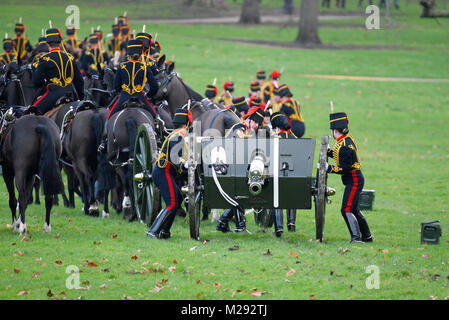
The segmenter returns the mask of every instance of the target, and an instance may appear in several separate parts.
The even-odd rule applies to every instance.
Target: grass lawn
[[[358,143],[367,189],[376,189],[374,210],[364,212],[374,237],[374,243],[353,245],[348,243],[349,235],[340,213],[340,205],[343,190],[340,177],[331,175],[328,183],[338,190],[327,210],[324,243],[314,241],[315,227],[313,210],[298,210],[296,233],[285,232],[280,240],[269,230],[258,230],[252,214],[247,216],[247,225],[252,234],[223,234],[215,231],[215,223],[202,222],[200,242],[189,239],[188,223],[182,218],[176,218],[172,231],[173,237],[167,241],[149,240],[145,237],[146,225],[125,222],[114,211],[108,220],[83,216],[79,199],[76,209],[53,208],[51,233],[43,234],[44,206],[31,205],[27,212],[28,234],[24,239],[12,231],[6,187],[0,182],[0,299],[257,299],[277,300],[316,299],[449,299],[449,205],[447,124],[449,120],[449,83],[392,82],[309,79],[303,74],[313,74],[424,78],[449,78],[449,61],[447,35],[449,20],[421,20],[416,2],[405,2],[400,15],[392,17],[395,28],[369,32],[361,26],[324,26],[319,30],[322,41],[338,45],[385,46],[384,50],[308,50],[261,46],[225,41],[221,38],[263,40],[286,42],[295,39],[297,28],[276,26],[244,27],[230,25],[192,26],[147,24],[152,33],[158,33],[163,53],[176,62],[176,68],[186,82],[202,94],[216,76],[219,85],[232,76],[237,94],[245,95],[258,69],[285,69],[281,82],[289,84],[296,99],[300,101],[306,125],[306,137],[318,138],[328,133],[329,100],[333,100],[336,111],[348,112],[351,131]],[[43,7],[28,0],[28,5],[0,4],[1,33],[11,33],[20,11],[33,44],[50,18],[55,26],[64,25],[66,8],[54,1]],[[86,11],[82,0],[80,37],[86,36],[91,26],[101,25],[109,30],[114,16],[122,13],[125,7],[115,4]],[[420,245],[420,222],[440,220],[443,234],[439,245]],[[368,289],[371,265],[379,270],[379,289]],[[70,289],[72,266],[79,270],[80,289]],[[142,24],[132,23],[131,27],[139,30]]]

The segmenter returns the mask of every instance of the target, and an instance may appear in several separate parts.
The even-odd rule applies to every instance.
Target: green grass
[[[27,212],[28,234],[24,240],[7,226],[11,222],[5,185],[0,183],[0,299],[256,299],[433,299],[443,299],[449,295],[449,217],[448,155],[447,136],[449,83],[424,83],[348,81],[303,78],[302,74],[324,74],[401,77],[448,78],[448,46],[445,36],[448,21],[420,20],[418,7],[404,4],[403,15],[395,17],[397,28],[372,31],[352,27],[320,28],[322,42],[343,45],[388,45],[399,43],[399,48],[380,50],[307,50],[274,48],[223,41],[217,38],[266,39],[277,41],[293,41],[297,31],[295,27],[264,26],[258,27],[148,25],[161,41],[163,52],[176,61],[176,68],[184,80],[200,92],[217,76],[219,85],[230,76],[236,83],[236,94],[245,94],[258,68],[268,70],[286,68],[281,81],[288,84],[301,104],[306,124],[306,136],[318,139],[328,132],[329,101],[333,99],[336,110],[348,112],[352,132],[358,142],[367,188],[376,190],[374,210],[364,212],[376,240],[373,244],[353,245],[348,243],[348,232],[339,211],[343,188],[339,176],[329,176],[329,184],[337,189],[337,194],[327,208],[324,243],[314,242],[315,227],[313,210],[298,210],[297,233],[285,232],[281,239],[275,238],[270,229],[259,233],[252,215],[247,216],[248,228],[253,234],[223,234],[215,231],[215,225],[208,221],[201,225],[201,242],[190,240],[188,226],[183,218],[177,218],[172,229],[173,238],[167,241],[145,239],[145,225],[125,222],[114,211],[107,220],[83,216],[79,200],[76,209],[53,208],[51,233],[43,234],[43,206],[32,205]],[[44,9],[39,6],[2,5],[0,32],[11,32],[18,12],[23,16],[29,36],[35,40],[50,17],[57,26],[65,22],[64,8],[53,3]],[[91,25],[112,24],[112,16],[122,13],[123,7],[114,6],[87,12],[79,35],[86,35]],[[420,245],[420,222],[440,219],[444,234],[439,245]],[[366,267],[376,265],[380,272],[380,288],[371,290],[366,288]],[[66,268],[73,265],[80,269],[80,290],[68,289]],[[141,28],[140,24],[133,23],[132,28]],[[239,250],[228,250],[237,245]]]

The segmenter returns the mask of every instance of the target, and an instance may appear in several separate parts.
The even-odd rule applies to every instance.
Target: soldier
[[[3,38],[3,46],[4,54],[0,56],[0,67],[2,67],[6,65],[15,60],[16,60],[16,55],[14,51],[14,48],[12,39],[8,38],[8,37],[7,33],[4,40]]]
[[[207,85],[205,93],[205,95],[209,102],[212,103],[214,102],[216,97],[218,94],[218,88],[214,85]]]
[[[104,41],[104,34],[102,30],[100,30],[100,26],[98,26],[98,27],[95,31],[94,29],[94,34],[97,36],[98,40],[99,49],[103,52],[107,53],[106,52]]]
[[[350,234],[351,238],[351,243],[372,242],[373,240],[368,224],[364,216],[358,207],[359,197],[364,185],[364,175],[362,174],[360,161],[358,155],[357,146],[353,137],[349,132],[348,125],[349,121],[345,112],[330,113],[330,128],[336,143],[333,149],[328,149],[328,156],[334,159],[336,165],[327,165],[327,173],[340,174],[345,188],[341,208],[341,212]]]
[[[46,87],[46,91],[32,106],[31,111],[43,114],[55,107],[55,102],[63,96],[69,93],[74,93],[73,85],[80,101],[84,99],[84,84],[83,79],[73,56],[60,50],[61,44],[63,39],[60,30],[56,28],[51,28],[46,30],[46,40],[50,48],[50,52],[42,56],[36,70],[33,74],[33,85],[37,88]]]
[[[234,90],[234,83],[231,81],[225,81],[223,86],[224,92],[218,97],[217,102],[226,106],[232,103],[232,94]]]
[[[278,138],[285,139],[293,139],[297,138],[291,130],[291,126],[285,114],[280,112],[276,112],[271,115],[270,121],[272,126],[275,131],[274,136]],[[275,221],[274,219],[275,234],[277,237],[281,237],[283,230],[283,209],[274,209]],[[288,231],[293,232],[295,231],[296,215],[296,209],[287,209],[287,225]]]
[[[38,41],[38,43],[36,47],[36,54],[33,60],[32,65],[32,67],[33,73],[37,68],[40,60],[43,55],[49,52],[49,50],[50,50],[45,37],[40,37]]]
[[[106,65],[109,61],[109,58],[106,52],[102,50],[99,44],[97,35],[91,34],[88,39],[89,46],[84,52],[81,58],[81,68],[84,73],[89,76],[93,75],[97,75],[104,69]]]
[[[260,82],[254,81],[253,80],[250,84],[249,97],[250,98],[254,96],[260,98],[260,91],[261,87],[259,83]]]
[[[175,179],[177,175],[187,168],[187,145],[185,140],[189,125],[192,123],[192,116],[189,110],[180,108],[175,111],[173,122],[175,129],[165,140],[161,148],[161,152],[154,166],[152,173],[153,180],[159,189],[167,207],[160,212],[147,233],[147,238],[153,238],[166,239],[170,237],[170,229],[174,221],[177,209],[181,206],[183,200],[183,196]]]
[[[249,109],[247,102],[247,101],[244,96],[240,96],[232,99],[232,104],[235,108],[237,112],[236,114],[240,117],[238,118],[242,118],[245,116]]]
[[[146,83],[148,83],[150,87],[148,94],[150,98],[155,95],[159,87],[157,82],[150,68],[141,62],[141,57],[143,50],[142,42],[139,40],[130,40],[127,47],[128,61],[121,63],[114,79],[114,86],[115,90],[121,90],[119,97],[113,104],[109,114],[108,119],[115,113],[121,110],[123,106],[123,104],[133,97],[138,99],[145,105],[147,110],[151,113],[154,119],[156,119],[156,111],[147,99],[143,90]]]
[[[63,45],[64,45],[67,51],[74,56],[77,61],[79,60],[81,52],[81,41],[77,38],[76,34],[76,30],[75,26],[68,26],[66,32],[68,39],[64,41]]]
[[[156,65],[154,61],[150,56],[150,50],[152,42],[152,35],[148,33],[143,32],[136,34],[136,40],[140,40],[142,43],[143,47],[143,51],[141,59],[142,62],[148,66],[152,71],[155,76],[158,72]]]
[[[277,70],[273,70],[271,74],[270,75],[270,80],[263,88],[263,92],[262,90],[263,96],[263,102],[268,103],[273,95],[274,89],[279,87],[279,81],[281,74]]]
[[[123,56],[125,56],[127,51],[128,41],[131,40],[130,30],[130,26],[126,23],[127,24],[120,24],[120,22],[119,21],[120,29],[121,41],[120,48],[122,57]]]
[[[279,89],[280,103],[281,105],[280,112],[286,114],[289,120],[292,127],[292,131],[297,138],[301,138],[305,132],[305,126],[303,118],[300,111],[300,105],[296,100],[292,99],[293,95],[290,91],[289,87],[286,85],[282,85]]]
[[[119,24],[113,24],[112,27],[112,32],[113,38],[109,40],[108,45],[109,53],[111,57],[114,57],[115,56],[115,52],[120,52],[121,41],[120,36],[120,28]]]
[[[17,60],[27,60],[28,58],[28,53],[31,53],[33,49],[30,43],[25,34],[25,25],[20,22],[15,24],[15,30],[16,38],[13,39],[13,45],[17,56]]]
[[[161,46],[159,42],[157,41],[156,41],[151,45],[150,50],[150,56],[153,60],[157,61],[159,59],[161,52]]]

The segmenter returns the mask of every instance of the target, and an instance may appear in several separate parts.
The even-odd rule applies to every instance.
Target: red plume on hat
[[[273,70],[271,74],[271,78],[274,79],[276,79],[280,77],[281,75],[279,71],[275,70]]]

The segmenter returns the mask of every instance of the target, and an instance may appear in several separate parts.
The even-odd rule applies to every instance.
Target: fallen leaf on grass
[[[101,290],[107,289],[108,287],[108,285],[107,284],[103,284],[98,288]]]
[[[19,292],[18,293],[17,295],[19,296],[26,295],[30,294],[30,291],[26,290],[23,290]]]
[[[14,268],[14,273],[17,273],[15,274],[20,273],[20,269]]]
[[[312,294],[309,296],[310,301],[311,300],[317,300],[316,296]]]
[[[228,250],[231,251],[239,250],[240,249],[238,245],[234,245],[234,246],[229,248]]]
[[[34,273],[33,273],[32,277],[33,279],[37,279],[42,273],[43,272],[36,272]]]
[[[47,292],[47,297],[52,297],[53,295],[52,291],[51,290],[50,288]]]
[[[291,269],[284,275],[288,277],[294,275],[296,271],[293,269]]]
[[[95,262],[87,260],[85,260],[84,263],[86,265],[89,267],[98,267],[98,263],[97,265]]]
[[[110,236],[112,239],[115,239],[119,236],[117,234],[113,234]]]
[[[137,254],[135,255],[134,255],[130,258],[133,260],[137,260],[138,258]]]
[[[171,272],[174,272],[176,269],[176,267],[174,266],[172,266],[167,269]]]
[[[265,254],[264,252],[264,256],[272,256],[272,254],[269,248]]]
[[[295,257],[295,259],[298,259],[298,257],[297,253],[293,252],[290,252],[287,254]]]
[[[193,251],[198,247],[198,246],[193,246],[195,247],[192,247],[188,250]]]
[[[199,279],[196,281],[196,284],[201,284],[201,285],[205,283]]]
[[[63,263],[61,259],[58,259],[54,262],[58,265],[61,265]]]

